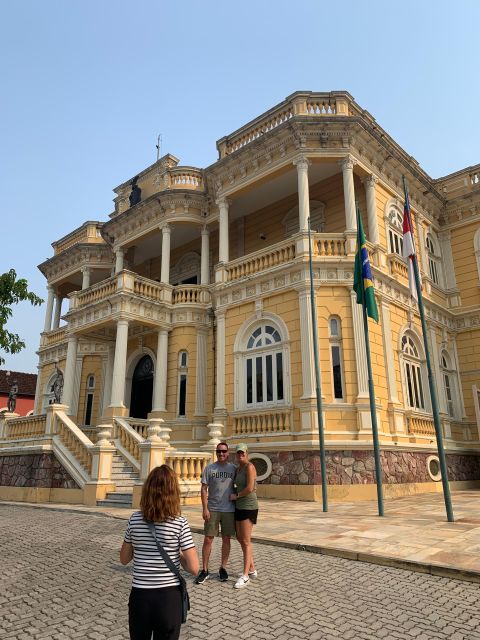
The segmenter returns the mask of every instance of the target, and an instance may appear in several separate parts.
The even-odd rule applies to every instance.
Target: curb
[[[356,552],[346,549],[283,541],[253,536],[251,542],[268,546],[275,546],[304,552],[337,557],[349,560],[369,563],[387,567],[427,574],[434,576],[476,583],[480,583],[480,572],[465,570],[438,564],[423,563],[419,561],[402,560],[394,557],[361,552]],[[128,520],[129,515],[119,514],[103,511],[96,511],[88,508],[65,506],[51,506],[46,504],[15,502],[0,500],[0,506],[14,506],[47,510],[105,517],[120,520]],[[203,527],[190,525],[191,531],[198,534],[203,534]]]

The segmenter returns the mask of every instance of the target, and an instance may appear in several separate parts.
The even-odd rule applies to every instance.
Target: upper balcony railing
[[[165,176],[168,181],[165,187],[169,189],[189,189],[197,191],[204,191],[204,182],[203,173],[201,170],[187,167],[181,168],[170,169],[165,175]]]
[[[54,249],[54,255],[57,255],[62,252],[77,244],[106,244],[101,234],[101,229],[104,223],[96,222],[87,222],[63,238],[53,243],[52,246]]]
[[[349,103],[352,99],[346,92],[317,93],[309,92],[304,93],[298,92],[289,97],[281,103],[230,135],[220,139],[217,143],[219,157],[223,158],[245,146],[294,117],[331,116],[349,116]]]

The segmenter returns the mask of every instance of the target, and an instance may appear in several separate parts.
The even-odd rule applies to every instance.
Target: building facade
[[[35,414],[38,436],[50,429],[51,451],[81,489],[95,485],[95,499],[120,486],[111,471],[111,461],[120,458],[142,477],[142,466],[172,455],[183,479],[193,487],[217,439],[248,443],[260,476],[259,495],[282,498],[320,499],[320,475],[309,269],[308,220],[312,229],[313,269],[316,304],[329,489],[332,499],[358,499],[376,496],[362,315],[352,291],[356,234],[355,202],[359,205],[367,237],[380,321],[369,326],[386,495],[441,490],[423,342],[417,306],[409,294],[406,262],[402,259],[403,174],[408,182],[435,380],[438,392],[450,480],[461,488],[480,481],[480,165],[434,180],[345,92],[298,92],[217,143],[218,161],[205,169],[183,166],[170,153],[115,189],[114,211],[102,221],[90,221],[53,243],[54,255],[39,266],[48,283],[45,323],[40,342]],[[4,458],[19,454],[21,436],[13,446],[9,435],[29,433],[29,423],[11,416],[3,433]],[[63,378],[61,397],[54,394],[60,371]]]

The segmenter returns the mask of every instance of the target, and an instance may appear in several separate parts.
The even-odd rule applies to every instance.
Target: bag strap
[[[171,572],[179,579],[181,584],[184,585],[186,581],[180,573],[178,569],[169,556],[158,540],[156,535],[156,531],[154,523],[146,520],[145,521],[154,539],[157,546],[159,552],[165,563]]]

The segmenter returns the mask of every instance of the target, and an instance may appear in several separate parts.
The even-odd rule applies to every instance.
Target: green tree
[[[38,306],[42,304],[43,300],[35,294],[28,290],[28,283],[26,279],[17,279],[16,270],[12,269],[0,276],[0,350],[10,354],[15,354],[22,350],[26,345],[21,339],[19,335],[11,332],[6,329],[6,325],[8,321],[13,315],[12,306],[23,301],[28,301],[34,306]],[[5,359],[0,355],[0,365],[5,364]]]

